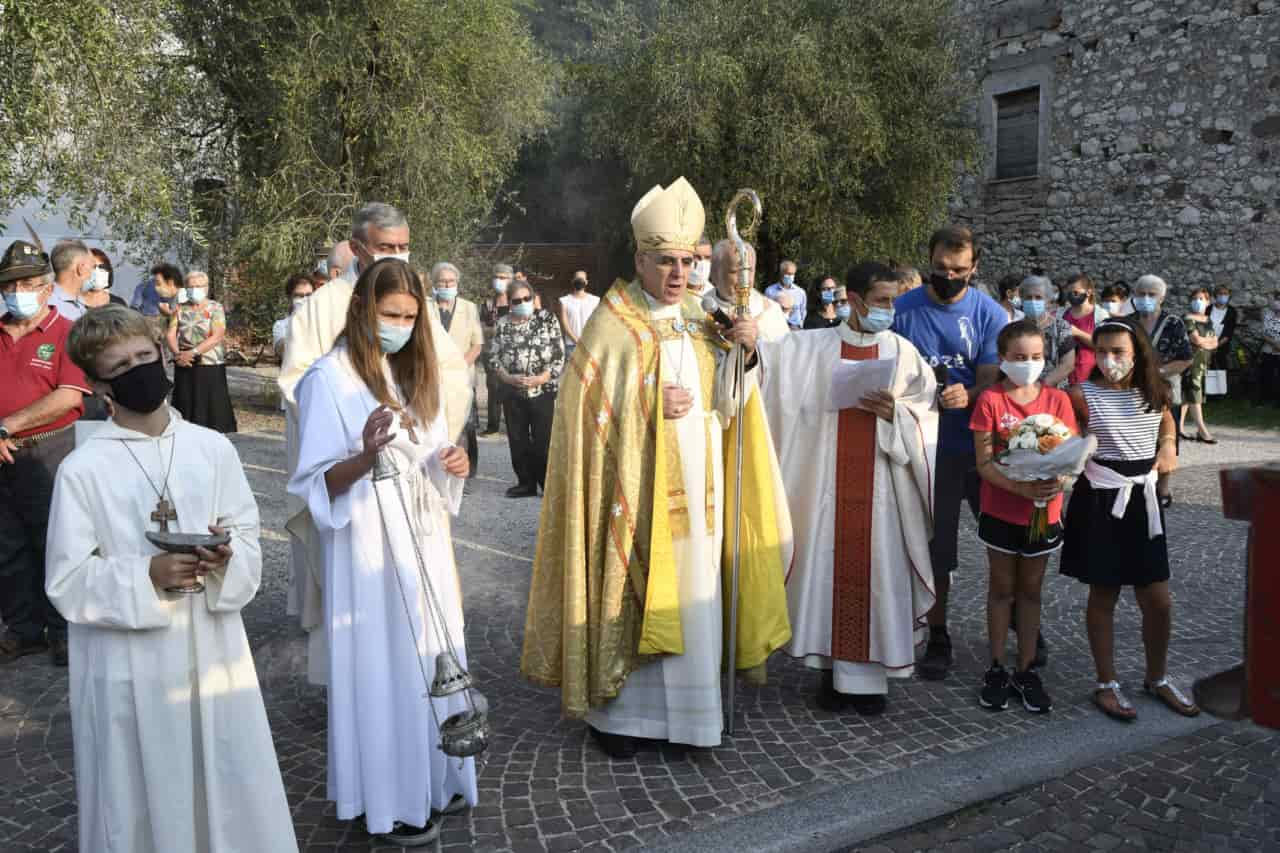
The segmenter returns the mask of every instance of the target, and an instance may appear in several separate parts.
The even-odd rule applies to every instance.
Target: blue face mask
[[[1132,300],[1135,310],[1140,313],[1147,314],[1152,314],[1156,312],[1157,308],[1157,301],[1155,297],[1149,296],[1135,296]]]
[[[1045,310],[1045,301],[1042,299],[1024,299],[1021,304],[1021,309],[1028,318],[1036,318],[1043,314]]]
[[[833,304],[835,297],[834,290],[824,290],[820,292],[820,297],[822,304]]]
[[[39,292],[25,292],[15,291],[4,295],[4,302],[8,312],[19,320],[26,320],[35,317],[41,309]]]
[[[1216,304],[1219,306],[1225,306],[1229,304],[1230,296],[1228,295],[1218,295],[1215,299]]]
[[[859,317],[859,323],[863,331],[874,334],[888,330],[893,323],[895,312],[893,308],[884,308],[873,306],[868,306],[868,315]]]
[[[380,346],[384,353],[391,354],[399,352],[409,340],[412,334],[413,326],[403,326],[391,325],[380,321],[378,330]]]
[[[836,310],[836,314],[839,319],[843,321],[847,321],[851,315],[852,311],[852,307],[846,304],[844,305],[837,306]]]
[[[512,314],[517,317],[524,318],[530,317],[534,312],[534,304],[530,301],[528,302],[522,302],[515,305],[511,309]]]
[[[794,275],[784,274],[782,277],[782,282],[785,286],[789,287],[794,284]]]
[[[450,302],[457,298],[458,289],[454,287],[452,288],[434,288],[434,295],[437,301]]]
[[[1191,302],[1191,308],[1194,313],[1203,313],[1207,308],[1209,303],[1203,299],[1196,299]]]

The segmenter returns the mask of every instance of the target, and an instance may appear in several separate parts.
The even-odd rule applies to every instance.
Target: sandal
[[[1165,676],[1154,682],[1144,682],[1143,688],[1146,693],[1156,698],[1169,708],[1182,716],[1191,717],[1199,715],[1200,709],[1193,700],[1189,699]]]
[[[1172,494],[1158,495],[1158,505],[1163,509],[1169,509],[1172,505],[1174,501]]]
[[[1118,681],[1113,680],[1105,683],[1098,683],[1093,694],[1093,702],[1103,713],[1112,718],[1124,722],[1133,722],[1137,716],[1136,710],[1122,692]],[[1110,700],[1104,699],[1104,694],[1109,691],[1111,695]]]

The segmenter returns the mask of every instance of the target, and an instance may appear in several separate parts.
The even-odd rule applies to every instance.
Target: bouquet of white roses
[[[1000,436],[1006,449],[996,455],[995,460],[1006,477],[1017,482],[1025,482],[1076,477],[1082,472],[1088,460],[1096,450],[1096,438],[1076,436],[1066,424],[1050,414],[1036,414],[1025,419]],[[1048,526],[1047,502],[1036,501],[1028,529],[1033,540],[1044,537]]]

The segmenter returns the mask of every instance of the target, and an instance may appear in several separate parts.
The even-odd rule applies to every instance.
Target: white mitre
[[[705,222],[705,212],[701,201],[696,192],[683,176],[666,188],[656,185],[639,200],[633,209],[631,221],[637,249],[641,251],[693,251],[702,235]]]

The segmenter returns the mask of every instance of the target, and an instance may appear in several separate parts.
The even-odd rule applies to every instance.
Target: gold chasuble
[[[712,487],[703,495],[686,495],[673,431],[662,415],[662,339],[673,332],[652,319],[648,302],[638,282],[617,281],[587,324],[565,371],[557,401],[528,609],[521,670],[534,683],[561,687],[563,714],[577,719],[615,699],[630,674],[659,656],[685,653],[673,540],[689,534],[688,502],[705,501],[708,520],[719,516]],[[744,432],[744,495],[751,524],[744,524],[739,633],[740,667],[756,666],[790,638],[775,494],[769,472],[771,448],[760,404],[753,394]],[[715,393],[717,360],[725,347],[695,297],[687,294],[681,306],[682,335],[688,332],[697,358],[703,400],[710,405]],[[732,555],[725,555],[722,572],[728,574]],[[707,459],[708,468],[725,461]]]

